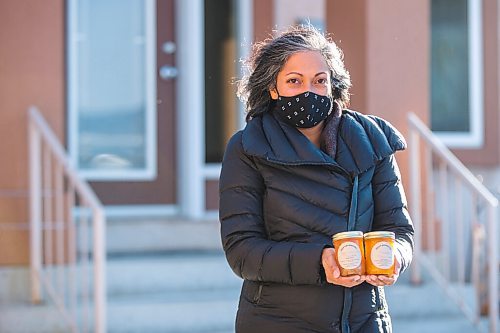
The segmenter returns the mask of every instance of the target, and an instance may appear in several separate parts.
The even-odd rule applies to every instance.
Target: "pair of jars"
[[[352,231],[348,232],[343,232],[336,234],[332,237],[335,250],[336,260],[340,267],[340,276],[361,275],[386,275],[390,276],[394,274],[394,247],[395,233],[387,231],[376,231],[363,234],[361,231]]]

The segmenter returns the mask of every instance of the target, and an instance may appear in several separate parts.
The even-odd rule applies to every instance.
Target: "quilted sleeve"
[[[262,204],[265,193],[265,185],[261,175],[252,159],[243,152],[241,141],[241,132],[235,134],[228,144],[223,161],[219,185],[220,189],[220,198],[219,217],[221,225],[221,241],[229,264],[234,272],[241,278],[254,281],[283,283],[296,285],[301,284],[323,284],[324,280],[321,267],[321,256],[324,246],[320,244],[313,244],[290,242],[277,242],[268,239],[263,219]]]

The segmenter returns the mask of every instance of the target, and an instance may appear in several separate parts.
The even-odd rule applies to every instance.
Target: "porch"
[[[72,234],[61,233],[66,222],[53,223],[51,213],[55,205],[55,220],[73,219],[60,206],[64,203],[59,176],[71,184],[66,188],[76,191],[86,188],[65,161],[56,144],[49,139],[52,135],[46,128],[41,132],[49,155],[51,149],[56,152],[56,170],[64,173],[55,176],[56,191],[31,192],[39,196],[44,192],[44,215],[38,208],[31,211],[40,215],[32,221],[32,258],[39,258],[30,271],[26,268],[5,267],[0,269],[0,331],[5,332],[163,332],[232,332],[241,282],[229,269],[220,246],[218,220],[199,221],[176,219],[109,219],[104,230],[98,201],[90,214],[79,218]],[[496,253],[496,216],[491,213],[485,221],[474,209],[468,211],[476,223],[482,222],[489,234],[477,239],[478,243],[473,243],[470,269],[456,261],[457,256],[450,256],[450,239],[445,231],[449,227],[441,212],[431,215],[423,225],[419,202],[412,201],[413,217],[420,234],[416,238],[416,261],[409,272],[405,272],[396,285],[387,288],[387,296],[395,331],[414,332],[419,331],[446,332],[495,331],[498,319],[476,316],[480,313],[478,276],[488,276],[490,310],[497,314],[498,293],[491,293],[498,285],[498,271],[487,271],[478,263],[476,254],[487,246]],[[431,187],[418,180],[419,169],[412,169],[412,198],[418,198],[419,189]],[[85,212],[88,193],[72,193],[63,197],[83,197],[77,202]],[[460,195],[451,196],[439,191],[434,197],[442,197],[444,201],[460,200]],[[50,189],[53,183],[50,176],[48,181],[35,181],[35,185]],[[32,165],[53,167],[46,156],[43,164],[32,159]],[[463,230],[458,239],[473,225],[464,225],[463,221],[458,224]],[[427,169],[428,181],[434,182],[432,167]],[[414,131],[412,133],[412,147],[418,147]],[[441,168],[437,178],[446,174],[446,166]],[[34,168],[41,176],[53,175]],[[42,280],[45,292],[37,294]],[[476,193],[473,209],[481,198]],[[492,212],[496,212],[495,199],[492,199]],[[438,150],[432,153],[446,160]],[[439,230],[440,240],[436,242],[435,232]],[[68,237],[70,246],[65,246],[64,237]],[[65,257],[61,251],[74,251]],[[33,304],[32,300],[43,300],[38,304]],[[35,200],[35,205],[42,205],[42,201]],[[496,256],[491,256],[493,263],[497,262]],[[75,205],[75,200],[68,200],[70,204]],[[104,257],[93,254],[106,253]],[[74,288],[77,281],[81,288]],[[29,292],[30,283],[34,294]],[[430,144],[426,149],[435,149]],[[463,209],[462,204],[454,209]]]
[[[234,323],[241,281],[230,271],[221,250],[186,252],[129,256],[109,258],[107,267],[108,303],[107,307],[108,319],[108,332],[134,332],[193,333],[210,332],[225,333],[234,332]],[[417,333],[424,332],[447,333],[474,332],[476,329],[453,302],[433,280],[428,274],[424,274],[421,285],[411,285],[409,272],[404,272],[396,285],[386,288],[386,293],[395,332]],[[70,327],[64,324],[59,313],[50,302],[39,305],[31,305],[30,301],[28,272],[27,268],[0,268],[0,331],[5,333],[38,332],[71,332]],[[470,289],[470,301],[474,303],[474,295]],[[487,324],[485,318],[482,324],[483,330]],[[10,291],[10,296],[5,295],[5,291]]]

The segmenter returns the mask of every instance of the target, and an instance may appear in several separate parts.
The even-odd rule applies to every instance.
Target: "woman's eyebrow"
[[[287,73],[286,76],[291,75],[296,75],[303,76],[303,74],[300,74],[302,73],[292,71],[292,72]],[[314,75],[315,77],[322,74],[327,74],[327,72],[323,72],[325,71],[317,73]]]

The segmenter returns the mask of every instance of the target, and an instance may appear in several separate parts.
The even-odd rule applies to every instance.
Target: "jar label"
[[[360,248],[358,244],[354,242],[344,242],[339,246],[338,251],[338,255],[337,255],[340,266],[345,269],[354,269],[360,266],[361,262],[361,253]]]
[[[394,262],[394,258],[393,249],[390,243],[381,241],[375,244],[371,251],[371,260],[374,265],[375,266],[380,269],[388,269],[392,267]]]

